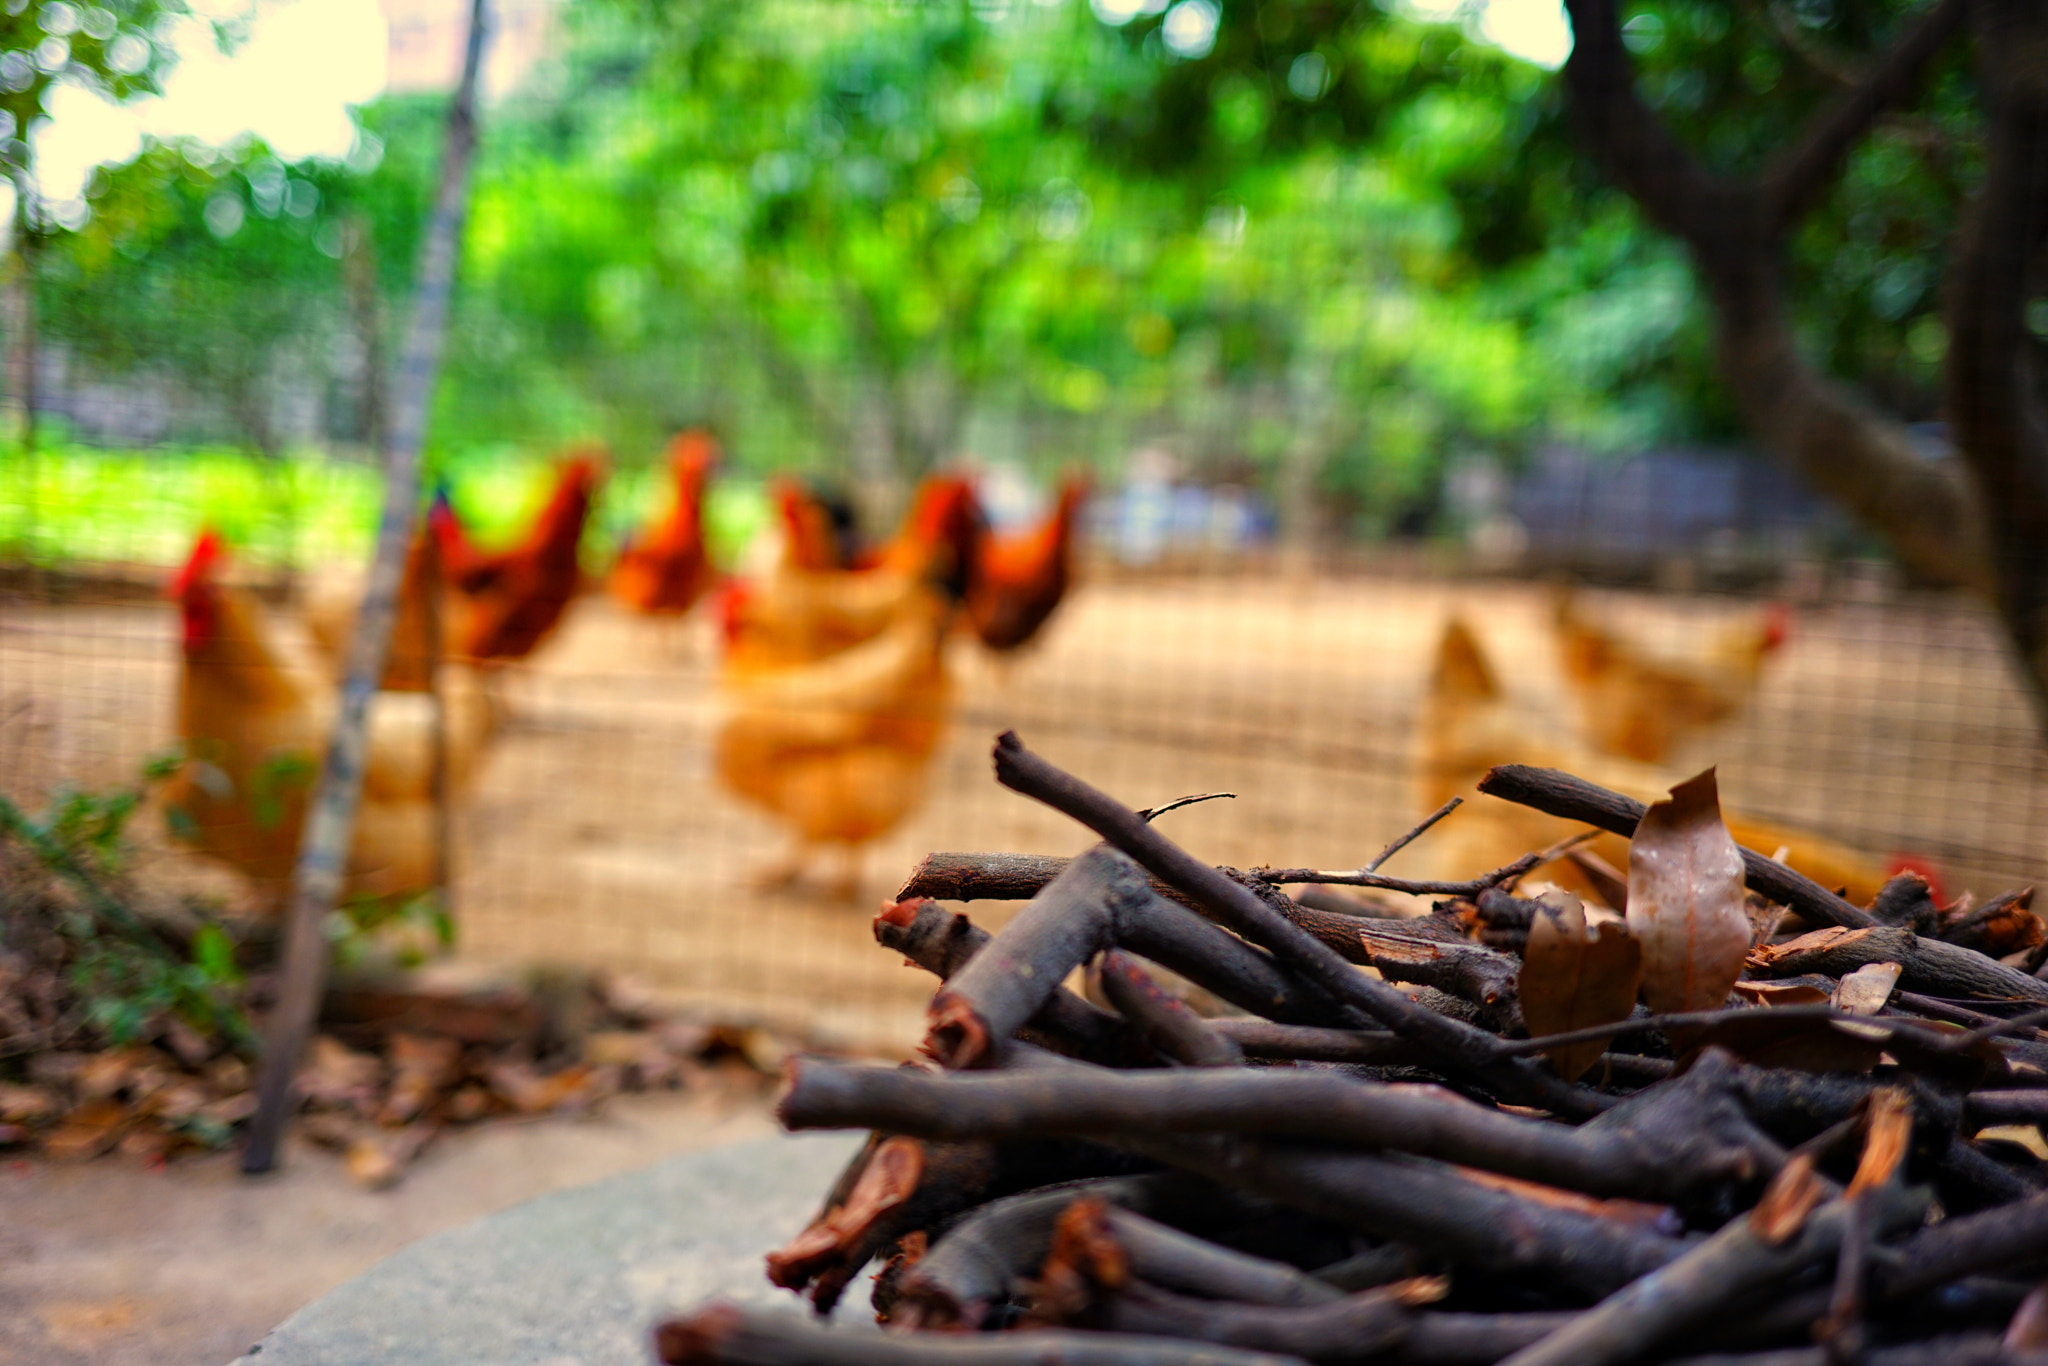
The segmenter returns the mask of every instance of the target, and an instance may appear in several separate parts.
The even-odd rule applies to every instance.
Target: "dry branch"
[[[1643,803],[1563,772],[1522,765],[1503,765],[1492,769],[1477,785],[1482,793],[1627,837],[1632,836],[1645,811]],[[1870,928],[1878,923],[1866,912],[1787,867],[1753,850],[1741,849],[1748,885],[1771,901],[1784,905],[1812,922],[1849,928]]]
[[[885,1257],[874,1303],[895,1337],[836,1336],[721,1309],[664,1330],[667,1358],[783,1363],[934,1359],[1161,1361],[1241,1349],[1296,1360],[1423,1366],[1655,1362],[1712,1347],[1745,1364],[1791,1359],[2024,1360],[1979,1331],[2004,1321],[2048,1262],[2048,1197],[2032,1164],[1979,1129],[2048,1117],[2048,1090],[1994,1089],[2030,1075],[2047,1011],[1992,1015],[2037,999],[1985,953],[1913,932],[1941,924],[1902,881],[1882,908],[1909,924],[1838,927],[1756,951],[1737,1006],[1650,1016],[1636,1003],[1628,954],[1645,931],[1594,930],[1567,900],[1521,903],[1493,884],[1468,903],[1398,925],[1300,904],[1260,876],[1204,866],[1126,807],[1002,737],[996,755],[999,780],[1086,823],[1107,842],[1074,860],[930,859],[908,889],[1032,898],[998,936],[919,899],[886,906],[876,936],[942,978],[927,1051],[954,1071],[795,1061],[778,1112],[788,1128],[868,1127],[878,1135],[775,1269],[825,1310],[865,1262]],[[1679,912],[1658,948],[1667,996],[1719,1005],[1730,964],[1750,942],[1732,847],[1701,781],[1671,807],[1666,843],[1678,866],[1656,887],[1641,866],[1629,901],[1638,918]],[[1255,1015],[1210,1019],[1164,991],[1142,959],[1164,965]],[[1674,1060],[1597,1051],[1610,1038],[1691,1030],[1702,1042]],[[1517,1039],[1503,1020],[1527,988],[1554,1029],[1589,1017],[1604,1024]],[[1999,910],[1950,920],[1992,946],[2026,938],[2029,926]],[[1941,991],[2011,990],[1978,1010],[1895,989],[1902,975]],[[1058,984],[1083,965],[1114,1011],[1096,1009]],[[1469,932],[1521,937],[1522,958],[1470,943]],[[1596,1084],[1576,1087],[1529,1059],[1545,1052]],[[1820,892],[1792,887],[1816,919],[1843,911]],[[1764,968],[1826,968],[1789,983],[1758,980]],[[1712,963],[1697,928],[1720,918]],[[1540,773],[1547,793],[1577,781]]]
[[[1456,1067],[1482,1077],[1516,1102],[1539,1105],[1578,1118],[1605,1108],[1600,1099],[1517,1060],[1499,1060],[1489,1035],[1429,1010],[1384,983],[1362,977],[1329,948],[1271,908],[1249,890],[1187,854],[1121,804],[1028,751],[1012,731],[998,737],[995,752],[997,780],[1082,822],[1165,882],[1193,898],[1228,928],[1263,948],[1333,998],[1419,1044]]]

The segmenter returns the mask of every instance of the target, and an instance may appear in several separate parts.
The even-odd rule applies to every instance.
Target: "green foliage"
[[[176,1016],[204,1035],[224,1035],[237,1046],[252,1051],[257,1039],[236,1001],[244,980],[234,961],[233,943],[218,924],[206,924],[196,932],[189,961],[146,951],[126,939],[99,936],[79,941],[68,979],[84,1004],[87,1023],[114,1046],[142,1038],[149,1027],[166,1016]]]
[[[507,526],[525,508],[532,455],[577,438],[611,442],[622,467],[606,530],[627,526],[663,437],[685,422],[716,425],[742,473],[818,465],[863,477],[911,475],[961,453],[1110,471],[1133,444],[1166,435],[1197,469],[1283,485],[1302,467],[1373,529],[1425,494],[1446,458],[1476,447],[1508,454],[1553,437],[1611,449],[1736,431],[1714,372],[1709,316],[1682,255],[1599,177],[1571,137],[1559,80],[1447,23],[1418,22],[1393,0],[1220,0],[1213,45],[1181,55],[1165,39],[1179,6],[1107,24],[1085,3],[575,0],[563,13],[559,52],[518,96],[492,109],[475,181],[448,361],[431,426],[433,463],[481,494],[464,508]],[[92,184],[93,220],[54,243],[43,273],[43,310],[91,366],[168,377],[206,400],[181,436],[281,453],[266,402],[284,383],[328,380],[371,328],[391,356],[441,146],[441,99],[406,95],[361,110],[362,146],[349,160],[284,166],[263,147],[156,146]],[[1909,417],[1931,417],[1943,344],[1933,283],[1960,204],[1980,174],[1973,84],[1961,52],[1946,58],[1920,105],[1856,149],[1843,182],[1795,242],[1790,269],[1804,329],[1835,372],[1871,384]],[[1646,97],[1715,168],[1754,168],[1916,9],[1908,0],[1735,7],[1712,0],[1642,0],[1627,21]],[[331,517],[288,460],[241,509]],[[348,269],[366,261],[382,315],[367,321]],[[326,548],[354,506],[305,539]]]
[[[438,895],[427,893],[407,898],[358,898],[330,913],[323,927],[338,965],[346,969],[359,967],[380,954],[388,955],[400,968],[416,968],[426,962],[433,954],[453,947],[457,927]]]
[[[17,842],[47,877],[73,886],[74,898],[18,896],[17,914],[37,903],[50,907],[52,924],[64,948],[66,978],[77,995],[85,1023],[114,1046],[133,1042],[166,1016],[176,1016],[201,1033],[222,1035],[239,1048],[254,1049],[255,1035],[237,1000],[243,979],[235,961],[234,944],[220,925],[209,920],[198,927],[185,953],[173,948],[122,901],[118,892],[128,856],[124,830],[151,785],[177,769],[178,755],[167,753],[144,762],[140,785],[98,792],[60,791],[40,818],[32,818],[0,796],[0,837]]]

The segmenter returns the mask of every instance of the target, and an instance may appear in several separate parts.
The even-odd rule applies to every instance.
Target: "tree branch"
[[[1791,215],[1828,186],[1846,148],[1907,89],[1938,45],[1962,0],[1946,0],[1898,46],[1869,82],[1822,115],[1808,136],[1765,183],[1710,175],[1639,97],[1619,26],[1616,0],[1567,0],[1576,40],[1564,70],[1580,138],[1653,221],[1688,244],[1710,290],[1718,322],[1718,366],[1752,434],[1817,488],[1886,536],[1903,564],[1927,578],[1995,596],[1997,588],[1982,503],[1968,475],[1953,463],[1927,460],[1903,425],[1878,413],[1857,395],[1817,373],[1802,356],[1782,299],[1782,239]]]
[[[1788,231],[1830,191],[1852,147],[1870,132],[1882,116],[1913,93],[1929,65],[1964,24],[1970,12],[1970,0],[1941,0],[1903,32],[1888,52],[1871,65],[1855,85],[1817,114],[1799,136],[1772,158],[1760,177],[1765,219],[1774,237]]]

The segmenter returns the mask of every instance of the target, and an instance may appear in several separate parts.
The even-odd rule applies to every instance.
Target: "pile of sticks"
[[[656,1329],[665,1363],[1104,1363],[1370,1362],[1571,1366],[1678,1360],[1767,1366],[2048,1361],[2048,1172],[2034,1154],[2048,1109],[2048,982],[1977,947],[1927,900],[1925,884],[1905,878],[1866,910],[1744,850],[1756,936],[1741,983],[1711,1010],[1653,1017],[1626,995],[1616,1020],[1532,1040],[1520,1010],[1521,952],[1545,906],[1513,894],[1540,854],[1466,884],[1406,884],[1364,868],[1349,881],[1444,898],[1421,919],[1374,919],[1372,905],[1323,891],[1290,898],[1282,884],[1330,880],[1311,870],[1219,870],[1189,855],[1137,813],[1003,735],[994,748],[998,781],[1089,826],[1104,842],[1073,860],[934,854],[876,921],[878,940],[940,978],[921,1063],[892,1068],[807,1059],[793,1064],[778,1113],[788,1128],[873,1130],[809,1227],[769,1258],[769,1275],[828,1315],[854,1277],[879,1258],[873,1299],[884,1333],[716,1302]],[[1630,834],[1645,808],[1556,772],[1502,768],[1481,789]],[[929,897],[1029,899],[993,937]],[[1098,1005],[1061,985],[1084,964]],[[1157,968],[1199,990],[1168,991]]]

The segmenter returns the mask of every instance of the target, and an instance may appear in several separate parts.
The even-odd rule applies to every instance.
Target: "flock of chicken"
[[[1019,536],[992,533],[969,480],[948,474],[927,479],[894,537],[876,548],[858,545],[849,515],[788,478],[774,485],[779,558],[751,580],[722,576],[706,553],[702,501],[719,453],[708,435],[691,432],[671,445],[674,500],[617,555],[603,586],[633,613],[677,617],[709,599],[719,628],[724,715],[712,753],[719,782],[790,829],[797,847],[770,879],[793,880],[813,847],[836,846],[845,856],[833,889],[850,896],[858,885],[858,850],[894,828],[917,805],[952,703],[946,644],[957,632],[1002,655],[1030,642],[1068,593],[1074,530],[1087,484],[1070,478],[1049,518]],[[351,895],[392,896],[431,886],[438,863],[436,788],[459,798],[503,717],[490,670],[528,656],[551,636],[585,586],[580,544],[604,479],[601,453],[580,451],[561,462],[549,499],[525,535],[504,551],[479,548],[442,492],[410,552],[372,736],[347,886]],[[303,614],[317,658],[297,656],[257,603],[223,578],[224,545],[207,532],[171,586],[184,622],[178,722],[186,759],[166,793],[172,832],[248,874],[266,906],[281,905],[318,756],[335,712],[339,659],[351,634],[360,585],[339,580],[314,586]],[[1473,631],[1456,616],[1445,627],[1418,724],[1418,803],[1425,812],[1471,789],[1490,766],[1513,761],[1561,768],[1650,801],[1683,776],[1667,768],[1676,747],[1739,711],[1786,634],[1782,610],[1772,609],[1723,633],[1686,665],[1658,661],[1593,622],[1570,594],[1559,596],[1554,624],[1562,674],[1582,713],[1576,730],[1520,714]],[[1528,809],[1481,797],[1427,842],[1447,876],[1469,876],[1560,840],[1570,827]],[[1739,842],[1780,856],[1813,879],[1867,901],[1890,870],[1842,847],[1735,813],[1727,821]],[[1599,879],[1626,863],[1625,846],[1610,836],[1552,867],[1557,882],[1599,895]],[[445,715],[437,743],[428,693],[437,672]]]
[[[839,888],[852,890],[858,847],[890,831],[916,804],[951,703],[945,644],[962,627],[989,650],[1006,654],[1030,642],[1058,606],[1070,584],[1072,538],[1087,484],[1070,478],[1046,522],[1015,536],[992,532],[968,479],[949,475],[927,479],[896,536],[876,549],[856,545],[847,517],[794,480],[779,480],[773,493],[783,547],[773,569],[750,581],[721,576],[706,551],[702,499],[719,454],[709,435],[690,431],[671,444],[674,501],[622,549],[603,586],[627,610],[655,617],[678,617],[709,598],[720,627],[725,715],[714,749],[719,781],[793,830],[799,855],[775,871],[778,882],[797,875],[806,846],[835,843],[848,853]],[[463,794],[504,714],[489,675],[539,648],[586,587],[580,544],[604,479],[601,453],[579,450],[560,463],[550,497],[524,536],[504,551],[482,550],[441,491],[408,555],[387,662],[376,705],[346,888],[348,896],[394,897],[431,886],[438,862],[435,791]],[[172,834],[246,873],[266,909],[283,904],[311,785],[336,708],[341,658],[352,633],[360,583],[329,579],[310,588],[303,616],[312,653],[300,652],[256,600],[225,577],[226,546],[208,530],[170,585],[183,624],[177,723],[185,759],[163,794]],[[437,678],[445,715],[437,744],[430,695]]]
[[[1532,850],[1549,848],[1583,827],[1475,792],[1477,781],[1496,764],[1519,763],[1561,769],[1649,803],[1691,774],[1669,767],[1687,742],[1736,715],[1755,691],[1766,664],[1787,637],[1787,613],[1775,605],[1706,639],[1694,657],[1682,661],[1659,658],[1590,620],[1574,595],[1561,591],[1555,602],[1554,633],[1561,676],[1579,714],[1576,728],[1533,717],[1514,705],[1472,627],[1456,615],[1445,625],[1418,721],[1417,806],[1425,813],[1460,795],[1468,805],[1424,842],[1446,877],[1468,877],[1506,864]],[[1774,856],[1830,889],[1842,889],[1857,905],[1867,904],[1890,873],[1918,862],[1900,858],[1888,866],[1809,832],[1728,810],[1724,819],[1738,843]],[[1603,834],[1547,868],[1545,878],[1611,906],[1619,871],[1627,868],[1627,841]]]

